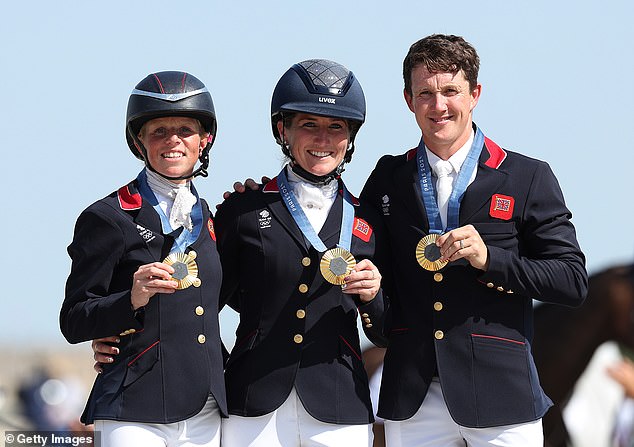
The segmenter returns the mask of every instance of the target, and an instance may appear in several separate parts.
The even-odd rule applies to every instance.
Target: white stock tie
[[[443,226],[445,229],[447,225],[447,215],[448,201],[452,191],[453,183],[453,177],[451,174],[453,170],[453,165],[448,161],[444,160],[440,160],[434,165],[433,170],[437,177],[436,187],[437,195],[437,202]]]
[[[171,209],[169,217],[169,222],[173,230],[183,227],[192,232],[193,226],[191,215],[191,211],[197,200],[195,195],[191,193],[188,187],[184,186],[170,190],[169,196],[174,199],[174,202]]]

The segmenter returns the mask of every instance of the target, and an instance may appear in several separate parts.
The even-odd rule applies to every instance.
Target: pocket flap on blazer
[[[136,381],[143,375],[150,370],[159,359],[159,348],[158,350],[159,341],[156,341],[131,359],[127,365],[127,370],[123,385],[125,387]]]

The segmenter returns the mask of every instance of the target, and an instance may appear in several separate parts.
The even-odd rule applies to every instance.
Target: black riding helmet
[[[165,71],[151,74],[137,84],[130,96],[128,103],[126,121],[126,137],[128,145],[135,156],[144,161],[149,169],[170,180],[178,180],[190,178],[200,175],[206,178],[209,161],[209,152],[216,135],[217,125],[216,116],[211,95],[203,83],[192,75],[185,72],[175,71]],[[156,172],[144,156],[147,151],[138,138],[138,134],[145,123],[150,120],[166,116],[185,116],[199,120],[204,130],[214,137],[203,150],[199,158],[201,166],[188,176],[178,177],[168,177]]]
[[[335,62],[322,59],[312,59],[295,64],[280,78],[273,93],[271,104],[271,120],[273,133],[277,143],[281,145],[284,154],[294,161],[289,149],[279,134],[276,124],[287,115],[299,112],[329,117],[347,119],[350,129],[350,143],[342,163],[332,172],[324,176],[316,176],[306,171],[296,163],[291,163],[292,169],[301,176],[315,183],[325,183],[338,176],[344,171],[344,164],[351,160],[354,149],[354,139],[357,132],[365,120],[366,108],[363,91],[354,74],[345,67]]]

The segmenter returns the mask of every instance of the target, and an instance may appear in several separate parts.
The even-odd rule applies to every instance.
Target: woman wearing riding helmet
[[[374,339],[380,334],[385,302],[380,288],[381,276],[372,260],[380,249],[377,245],[378,217],[348,192],[340,176],[354,149],[354,138],[365,118],[365,101],[361,87],[352,72],[339,64],[325,60],[308,60],[292,66],[280,79],[273,94],[271,108],[273,133],[288,160],[279,175],[259,189],[231,195],[220,207],[217,214],[218,248],[223,266],[223,296],[240,315],[235,344],[226,366],[225,376],[230,417],[223,420],[222,446],[371,446],[373,415],[366,376],[360,355],[361,351],[356,319],[360,312],[365,332]]]
[[[219,446],[220,415],[227,413],[223,374],[223,363],[218,320],[219,295],[222,276],[211,215],[207,203],[198,197],[191,180],[196,175],[207,176],[209,151],[216,131],[216,117],[211,96],[204,84],[192,75],[175,71],[150,74],[137,85],[129,98],[126,125],[126,138],[131,151],[146,164],[134,181],[88,207],[77,220],[73,240],[68,249],[72,264],[60,317],[61,330],[68,341],[74,343],[120,334],[106,339],[112,343],[109,353],[119,353],[102,366],[102,373],[97,377],[82,418],[83,423],[94,423],[104,446],[171,446]]]

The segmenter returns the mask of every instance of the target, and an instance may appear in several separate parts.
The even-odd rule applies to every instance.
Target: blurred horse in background
[[[586,368],[597,348],[605,342],[614,341],[630,349],[634,349],[634,265],[627,265],[608,268],[590,276],[587,299],[580,308],[571,308],[558,305],[543,303],[536,306],[534,316],[534,336],[532,349],[542,386],[555,405],[549,411],[543,419],[545,442],[545,447],[566,447],[570,445],[570,439],[562,415],[562,411],[573,391],[575,384]]]

